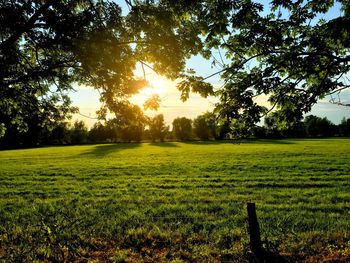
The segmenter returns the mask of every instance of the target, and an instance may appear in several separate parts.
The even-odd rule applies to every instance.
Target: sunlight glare
[[[153,76],[148,76],[148,82],[150,83],[131,98],[131,102],[136,104],[143,108],[145,101],[155,95],[157,95],[162,99],[166,98],[168,96],[169,92],[173,85],[175,89],[175,87],[173,82],[161,76],[157,75]],[[152,115],[152,110],[148,109],[144,111]]]
[[[154,95],[156,94],[161,95],[166,93],[166,86],[167,84],[165,80],[161,79],[151,79],[153,80],[149,80],[149,85],[142,89],[139,93],[140,94],[148,96]]]

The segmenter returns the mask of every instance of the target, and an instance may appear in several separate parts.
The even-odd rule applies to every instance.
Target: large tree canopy
[[[100,91],[103,107],[100,112],[102,116],[109,110],[117,113],[120,105],[127,105],[123,101],[146,84],[144,79],[134,77],[135,64],[140,62],[143,67],[151,67],[160,74],[172,79],[181,78],[178,88],[182,92],[181,99],[186,100],[191,92],[197,92],[204,96],[216,94],[220,99],[216,110],[232,129],[248,132],[247,128],[256,122],[271,109],[258,104],[256,98],[265,94],[271,104],[277,111],[276,115],[282,124],[289,125],[299,120],[320,98],[347,88],[349,84],[346,80],[350,65],[349,45],[350,33],[349,21],[350,5],[348,0],[339,0],[336,4],[342,7],[342,13],[337,12],[330,20],[320,20],[318,15],[327,13],[335,4],[333,0],[274,0],[270,1],[232,0],[157,0],[125,0],[130,11],[124,15],[119,5],[113,1],[93,0],[32,0],[14,0],[0,2],[0,133],[4,133],[6,128],[26,130],[34,117],[40,126],[72,112],[66,92],[76,83],[92,86]],[[207,76],[197,76],[195,72],[185,68],[186,59],[198,53],[208,59],[212,58],[222,69],[217,73],[222,77],[224,85],[214,92]],[[218,48],[223,58],[215,58],[211,52]]]
[[[124,17],[120,6],[113,1],[91,0],[53,0],[41,1],[15,0],[11,1],[1,1],[0,7],[0,137],[7,131],[27,131],[34,122],[37,127],[63,118],[73,111],[67,93],[74,83],[92,86],[100,91],[103,107],[100,112],[103,117],[108,109],[117,112],[122,101],[134,94],[146,84],[145,80],[134,77],[135,64],[139,61],[144,67],[146,60],[159,73],[173,79],[184,69],[185,59],[202,48],[197,34],[192,34],[188,28],[174,19],[174,15],[162,7],[140,3],[140,7],[129,4],[131,11]]]
[[[302,117],[319,99],[331,94],[337,93],[349,87],[350,56],[349,52],[350,36],[350,1],[342,0],[337,2],[330,0],[273,0],[267,6],[267,1],[201,1],[203,5],[188,8],[193,20],[197,21],[203,35],[202,39],[206,48],[213,49],[218,48],[224,55],[226,59],[214,58],[213,62],[221,63],[222,70],[218,71],[225,84],[215,93],[221,98],[216,108],[217,112],[229,122],[233,130],[246,132],[246,127],[251,127],[265,114],[274,109],[281,124],[287,126],[298,122]],[[207,84],[203,84],[203,78],[188,76],[179,86],[185,100],[190,90],[207,93],[210,89]],[[261,95],[265,95],[271,104],[271,108],[257,104],[257,98]],[[322,15],[327,13],[335,5],[342,9],[332,13],[332,19],[326,20],[320,19]],[[164,1],[165,4],[172,1]]]

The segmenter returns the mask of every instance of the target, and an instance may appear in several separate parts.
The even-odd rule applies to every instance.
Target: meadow
[[[224,142],[186,142],[111,144],[51,147],[31,149],[0,151],[0,261],[85,261],[89,260],[119,262],[243,262],[251,260],[247,227],[246,202],[255,202],[265,248],[280,256],[279,261],[295,261],[350,260],[350,139],[295,139],[289,140],[253,140],[240,143]]]

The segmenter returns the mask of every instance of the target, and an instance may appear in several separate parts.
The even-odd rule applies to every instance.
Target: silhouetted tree
[[[267,138],[278,138],[282,137],[282,135],[278,125],[279,125],[278,121],[275,115],[275,114],[272,113],[265,116],[264,121],[264,126],[266,134],[265,134]]]
[[[209,125],[207,123],[206,118],[202,115],[198,115],[193,121],[193,129],[195,134],[199,139],[204,140],[208,140],[210,135]]]
[[[158,139],[162,142],[163,142],[166,135],[169,130],[169,126],[166,126],[165,121],[164,123],[164,118],[163,114],[160,114],[155,116],[149,120],[149,129],[151,138],[153,142],[157,140]]]
[[[95,123],[93,127],[90,129],[88,139],[89,137],[89,141],[94,142],[115,142],[117,139],[117,129],[114,124],[113,122],[108,121],[103,124],[100,122]]]
[[[151,63],[154,70],[172,79],[177,78],[185,69],[185,59],[191,54],[202,52],[201,39],[194,31],[189,30],[189,25],[180,21],[177,13],[161,4],[144,1],[126,1],[131,11],[126,15],[122,13],[121,7],[115,1],[101,0],[46,0],[14,0],[12,1],[1,1],[0,10],[0,137],[9,131],[26,131],[32,128],[30,122],[35,121],[26,117],[35,113],[41,121],[41,112],[55,113],[58,109],[63,117],[74,111],[67,95],[74,83],[91,86],[100,91],[102,104],[100,115],[105,118],[107,110],[113,111],[115,104],[126,100],[147,84],[146,80],[135,77],[134,70],[136,63]],[[42,121],[35,125],[43,125]],[[152,107],[158,105],[151,103]]]
[[[188,14],[194,22],[193,28],[201,31],[204,48],[213,50],[218,48],[225,60],[211,54],[211,59],[216,66],[221,67],[217,73],[224,81],[222,87],[216,89],[215,94],[219,96],[219,102],[216,106],[216,110],[222,118],[226,119],[235,136],[241,131],[243,136],[247,136],[250,132],[250,128],[274,108],[277,121],[287,128],[301,122],[304,113],[310,112],[312,106],[322,97],[349,88],[349,81],[344,77],[349,71],[350,56],[349,52],[350,36],[349,24],[350,8],[349,1],[339,0],[336,6],[335,1],[311,0],[302,1],[282,0],[269,1],[269,5],[258,1],[211,1],[192,1],[185,7],[182,1],[173,4],[179,15]],[[200,77],[191,71],[178,86],[182,94],[182,100],[188,98],[190,91],[197,92],[205,96],[212,94],[213,88],[207,85],[208,77]],[[332,18],[327,20],[319,19],[333,7],[342,8],[342,12],[332,13]],[[255,99],[262,95],[266,96],[272,107],[267,107]],[[167,5],[172,1],[165,1]]]
[[[69,124],[68,122],[61,122],[63,123],[59,123],[51,132],[47,139],[46,143],[49,144],[53,144],[57,145],[64,144],[69,144],[71,139],[70,137],[70,133]]]
[[[182,141],[189,140],[192,136],[192,121],[189,119],[185,117],[179,117],[174,119],[172,124],[173,126],[173,132],[176,138]]]
[[[67,96],[73,82],[91,86],[100,91],[103,106],[99,113],[100,117],[106,118],[108,111],[112,112],[148,83],[144,79],[137,78],[134,71],[136,63],[151,63],[154,70],[172,79],[181,78],[177,88],[181,91],[181,99],[186,100],[191,92],[196,92],[203,96],[216,95],[220,98],[215,110],[224,121],[221,127],[230,128],[233,136],[249,136],[252,128],[269,110],[255,98],[264,94],[276,110],[278,121],[288,126],[301,121],[303,115],[322,97],[349,87],[345,77],[349,70],[349,21],[350,9],[348,0],[338,0],[336,5],[342,7],[342,12],[333,13],[333,18],[329,20],[317,19],[335,5],[335,1],[311,0],[302,1],[274,0],[268,6],[248,0],[228,0],[214,1],[210,0],[188,1],[154,0],[125,1],[130,9],[129,13],[123,14],[119,5],[113,1],[82,0],[42,1],[13,0],[0,2],[0,135],[17,130],[21,132],[45,126],[52,116],[43,121],[42,113],[46,112],[55,115],[58,109],[62,118],[74,111]],[[217,73],[225,83],[214,92],[213,86],[208,82],[210,76],[197,76],[194,71],[186,68],[186,59],[196,54],[200,54],[222,68]],[[153,108],[159,106],[159,98],[154,97],[145,104]],[[220,49],[225,60],[216,58],[212,50]],[[27,119],[32,114],[36,117]]]
[[[147,123],[147,119],[140,107],[136,105],[134,105],[127,101],[120,101],[117,103],[115,103],[113,111],[116,117],[110,120],[110,126],[113,122],[113,126],[116,127],[117,133],[119,138],[123,141],[129,142],[133,141],[140,142],[142,139],[142,135],[144,130]]]
[[[270,137],[266,134],[268,134],[267,129],[265,126],[261,126],[257,125],[257,127],[256,125],[253,131],[253,137],[258,138],[265,138]]]
[[[71,129],[70,133],[71,133],[70,137],[71,141],[69,141],[73,144],[80,144],[85,143],[87,142],[88,134],[88,129],[86,125],[83,121],[75,121],[72,128]]]
[[[52,111],[45,111],[43,110],[38,112],[33,109],[33,112],[28,114],[25,118],[27,123],[27,129],[19,130],[16,124],[11,125],[11,121],[6,127],[7,131],[0,139],[0,147],[4,147],[8,148],[15,147],[30,147],[37,146],[45,144],[57,143],[67,141],[69,137],[66,133],[67,129],[64,113],[62,116],[60,110],[55,111],[55,115]]]
[[[325,117],[323,118],[312,115],[310,115],[305,117],[304,123],[305,129],[307,135],[312,137],[321,136],[334,136],[336,132],[336,126],[330,121]]]
[[[350,136],[350,118],[347,119],[344,117],[339,125],[339,134],[342,136]]]
[[[203,114],[196,117],[193,122],[193,127],[195,135],[199,138],[203,140],[207,140],[211,138],[217,139],[219,137],[218,132],[219,134],[219,129],[217,121],[217,117],[214,113],[210,112],[207,112]]]
[[[287,124],[287,125],[283,122],[281,122],[277,112],[272,112],[265,117],[264,120],[265,136],[269,138],[293,137],[301,137],[305,136],[305,133],[303,124],[301,120],[297,121],[296,119],[293,124]]]

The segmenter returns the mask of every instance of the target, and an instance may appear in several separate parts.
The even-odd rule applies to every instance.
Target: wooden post
[[[256,213],[255,204],[256,203],[247,203],[248,220],[249,226],[250,244],[250,248],[257,258],[261,260],[263,256],[262,244],[261,242],[260,231]]]

